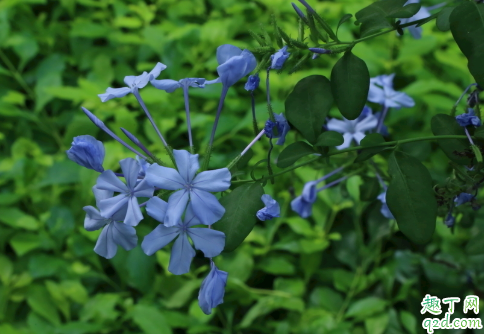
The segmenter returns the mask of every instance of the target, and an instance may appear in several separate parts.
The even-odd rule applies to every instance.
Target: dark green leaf
[[[406,0],[387,0],[385,1],[378,1],[362,9],[355,14],[357,21],[354,23],[358,24],[361,23],[360,33],[362,37],[369,35],[385,28],[393,28],[392,24],[393,20],[389,20],[390,16],[395,17],[396,14],[402,11],[402,7],[406,2]],[[404,12],[403,15],[407,15]]]
[[[322,131],[322,127],[333,102],[333,97],[331,93],[331,88],[329,80],[325,77],[320,75],[311,75],[299,81],[292,92],[290,93],[285,102],[285,106],[286,116],[289,122],[303,135],[305,139],[314,144]]]
[[[432,180],[430,174],[420,161],[413,157],[399,151],[395,151],[390,155],[389,164],[389,173],[392,179],[388,188],[386,198],[388,206],[394,216],[401,231],[405,235],[414,243],[423,244],[429,242],[435,229],[437,209],[437,204],[432,185]]]
[[[445,139],[443,140],[438,140],[438,144],[442,150],[447,156],[449,159],[461,165],[472,165],[471,159],[462,155],[467,150],[470,154],[469,146],[470,147],[468,140],[464,139]],[[431,121],[431,128],[434,135],[465,135],[463,128],[456,122],[455,118],[444,114],[436,114]]]
[[[149,334],[155,334],[164,333],[168,334],[172,333],[171,329],[168,325],[166,320],[164,316],[156,307],[152,306],[138,304],[133,308],[132,315],[133,319],[136,324],[142,329],[144,333]]]
[[[377,178],[375,177],[363,177],[363,181],[365,181],[359,186],[360,194],[360,199],[363,201],[371,201],[373,200],[379,195],[381,186]]]
[[[229,194],[221,198],[220,202],[224,207],[227,210],[221,220],[216,223],[215,229],[224,232],[226,237],[224,252],[228,252],[232,251],[238,247],[252,230],[257,221],[256,212],[264,206],[261,197],[264,193],[262,186],[258,183],[252,183],[250,184],[245,184],[235,189]]]
[[[396,12],[392,12],[388,15],[385,17],[390,18],[409,18],[413,16],[420,10],[421,6],[419,3],[411,3],[404,7],[400,10]]]
[[[29,306],[38,314],[43,317],[54,325],[60,325],[60,318],[55,306],[48,292],[45,287],[38,285],[32,285],[29,289],[27,301]]]
[[[455,7],[444,7],[438,14],[436,21],[436,25],[439,30],[444,32],[450,30],[450,16]]]
[[[336,35],[338,31],[340,26],[347,21],[354,15],[350,14],[345,14],[340,20],[337,26],[336,33]]]
[[[364,147],[370,147],[367,149],[362,149],[359,153],[357,157],[353,162],[360,162],[365,161],[377,154],[383,151],[383,150],[390,149],[389,147],[371,147],[380,144],[385,142],[385,141],[382,135],[377,133],[372,133],[374,134],[369,134],[364,137],[361,142],[360,145]]]
[[[318,138],[316,143],[315,146],[338,146],[343,144],[344,140],[344,138],[342,134],[334,131],[326,131],[321,134]]]
[[[290,166],[295,163],[298,159],[317,152],[308,144],[305,142],[299,141],[294,143],[293,143],[286,147],[280,154],[277,161],[277,166],[280,168],[285,168]]]
[[[473,1],[471,2],[465,2],[454,9],[450,15],[450,28],[453,36],[457,44],[468,60],[468,68],[478,84],[484,87],[484,66],[481,65],[484,63],[484,4],[478,4]]]
[[[331,89],[336,103],[342,115],[346,118],[350,120],[356,119],[361,113],[367,100],[370,81],[370,77],[368,69],[364,61],[351,53],[351,51],[347,51],[338,61],[334,66],[331,73]]]
[[[465,248],[467,254],[471,255],[475,255],[484,254],[484,245],[483,241],[484,233],[482,232],[476,235],[471,239],[468,242]]]

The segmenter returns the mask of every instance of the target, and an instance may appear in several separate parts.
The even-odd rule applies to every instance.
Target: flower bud
[[[69,159],[84,167],[100,172],[100,173],[104,171],[103,165],[102,167],[105,154],[105,150],[102,142],[97,140],[93,137],[89,135],[82,135],[74,138],[70,149],[66,151],[67,155]]]

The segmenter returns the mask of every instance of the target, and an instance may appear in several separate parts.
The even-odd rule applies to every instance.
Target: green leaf
[[[484,236],[484,232],[481,232],[476,235],[470,239],[466,245],[465,250],[467,254],[472,255],[477,255],[484,254],[484,244],[482,241]]]
[[[226,238],[224,252],[230,252],[237,248],[244,240],[251,231],[257,221],[256,214],[264,205],[261,198],[264,193],[262,186],[258,183],[245,184],[235,189],[229,194],[221,198],[220,202],[225,209],[225,213],[221,220],[216,223],[215,229],[225,233]]]
[[[473,1],[471,2],[465,2],[455,8],[450,15],[450,28],[453,36],[457,44],[468,60],[468,66],[469,70],[479,85],[484,87],[484,66],[481,65],[484,63],[484,4],[478,4]]]
[[[463,155],[466,150],[470,153],[469,149],[470,145],[467,139],[445,139],[443,140],[438,140],[437,142],[441,149],[449,159],[458,164],[463,165],[471,165],[472,163],[471,159]],[[434,135],[465,135],[463,128],[457,123],[454,117],[443,114],[436,114],[431,121],[431,128]]]
[[[324,132],[320,135],[319,136],[315,145],[316,146],[338,146],[343,144],[344,140],[344,138],[342,134],[334,131],[328,131]]]
[[[359,186],[360,198],[361,201],[372,201],[379,195],[381,186],[377,178],[375,177],[363,177],[363,183]]]
[[[285,102],[286,119],[302,134],[305,139],[314,144],[322,131],[322,127],[333,102],[333,97],[331,93],[330,82],[326,77],[319,75],[312,75],[300,80],[296,85],[293,91],[290,93]]]
[[[30,287],[28,295],[27,300],[28,305],[38,314],[47,320],[54,325],[60,325],[60,318],[55,306],[51,299],[48,292],[44,287],[38,285],[34,285]]]
[[[370,81],[370,77],[368,69],[365,62],[351,53],[351,51],[347,51],[338,61],[334,66],[331,73],[331,89],[336,103],[342,115],[346,118],[350,120],[356,119],[361,113],[367,100]]]
[[[7,285],[7,282],[9,282],[11,275],[12,277],[13,269],[13,265],[9,258],[5,256],[0,254],[0,281],[4,284],[2,285]]]
[[[4,223],[12,227],[17,228],[21,228],[29,230],[34,230],[38,229],[39,225],[38,221],[33,217],[24,213],[20,210],[16,208],[0,208],[0,222]]]
[[[400,10],[396,12],[393,12],[386,16],[388,18],[409,18],[413,16],[420,10],[421,6],[421,4],[417,3],[411,3],[404,7]]]
[[[413,242],[419,244],[424,244],[430,241],[435,230],[437,210],[437,204],[433,189],[431,176],[427,169],[417,159],[402,152],[396,151],[390,155],[389,162],[389,173],[392,179],[388,188],[386,198],[388,207],[394,216],[401,231],[406,236]]]
[[[29,233],[22,232],[17,234],[10,240],[10,244],[18,256],[21,256],[34,249],[38,248],[40,245],[40,241],[38,235],[33,234]]]
[[[338,23],[336,31],[336,35],[337,35],[339,28],[342,24],[349,20],[353,15],[351,14],[347,14],[343,15],[343,16]]]
[[[172,332],[171,328],[168,325],[166,320],[164,316],[156,307],[138,304],[133,308],[132,315],[134,322],[147,334],[157,334],[162,333],[171,334]]]
[[[363,299],[362,299],[355,302],[350,306],[346,314],[346,317],[364,318],[380,312],[384,310],[387,306],[387,302],[385,300],[375,297],[368,297]]]
[[[311,146],[305,142],[299,141],[289,145],[282,151],[278,157],[277,164],[278,168],[284,168],[288,167],[292,165],[299,159],[305,156],[316,153],[312,146]]]
[[[403,6],[406,2],[406,0],[387,0],[385,1],[377,1],[357,12],[355,16],[357,20],[355,24],[361,24],[360,32],[362,38],[377,32],[382,29],[387,28],[393,28],[392,24],[394,20],[391,18],[403,18],[410,17],[413,15],[407,16],[416,9],[412,5],[411,10],[406,10]],[[405,7],[411,6],[409,4]]]
[[[324,287],[318,287],[313,290],[309,298],[309,302],[311,306],[324,309],[332,312],[337,313],[340,309],[343,304],[343,297],[337,292],[328,287],[322,286]]]
[[[436,21],[436,25],[439,30],[444,32],[450,30],[450,16],[455,7],[444,7],[438,14]]]
[[[380,334],[384,333],[389,323],[389,316],[386,312],[381,314],[377,315],[367,319],[365,319],[365,327],[368,333],[376,334]]]
[[[385,150],[391,149],[388,147],[371,147],[385,142],[385,140],[382,135],[377,133],[372,133],[374,134],[369,134],[364,137],[361,142],[360,145],[364,147],[369,147],[368,149],[362,149],[354,161],[355,162],[360,162],[365,161],[377,154]]]

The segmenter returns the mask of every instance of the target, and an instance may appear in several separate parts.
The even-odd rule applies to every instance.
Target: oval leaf
[[[476,81],[480,86],[484,86],[484,66],[481,65],[484,63],[484,4],[478,4],[472,1],[473,2],[465,2],[454,9],[450,15],[450,28],[453,36],[457,44],[468,60],[468,66],[469,70],[474,77]]]
[[[331,88],[336,103],[342,115],[346,118],[350,120],[356,119],[361,113],[367,100],[370,81],[370,77],[368,69],[364,61],[348,51],[338,61],[333,68],[331,74]]]
[[[345,14],[340,20],[337,26],[336,32],[336,36],[337,35],[339,28],[342,24],[350,19],[353,15],[351,14]]]
[[[305,139],[314,144],[322,131],[322,127],[333,102],[333,97],[331,93],[331,88],[329,80],[325,77],[320,75],[313,75],[302,79],[296,85],[293,91],[290,93],[285,102],[286,119],[302,134]]]
[[[257,221],[256,215],[257,211],[264,207],[261,197],[264,193],[262,186],[258,183],[254,183],[243,185],[234,189],[231,193],[221,198],[220,202],[225,209],[225,213],[221,220],[216,223],[215,228],[226,235],[224,252],[230,252],[237,248],[244,240],[251,231]]]
[[[436,25],[439,30],[444,32],[450,30],[450,16],[455,7],[446,7],[441,10],[438,14],[436,21]]]
[[[470,145],[466,139],[446,139],[437,141],[441,149],[447,156],[451,160],[460,165],[472,165],[472,160],[464,155],[466,151],[471,152],[469,149]],[[443,114],[436,114],[431,121],[431,128],[434,135],[465,135],[463,128],[457,123],[454,117]]]
[[[382,135],[377,133],[372,133],[374,134],[369,134],[364,137],[361,141],[360,145],[364,147],[368,147],[368,149],[362,149],[354,161],[355,163],[365,161],[377,154],[385,150],[391,149],[388,147],[371,147],[380,144],[386,142]]]
[[[277,165],[280,168],[285,168],[290,166],[296,162],[299,159],[310,154],[316,153],[314,149],[308,144],[304,142],[300,141],[291,144],[284,149],[280,154],[278,158]]]
[[[435,230],[437,210],[437,204],[432,185],[432,180],[430,174],[420,161],[411,156],[399,151],[395,151],[390,155],[389,162],[389,173],[392,178],[388,188],[386,198],[387,204],[391,212],[394,216],[401,231],[406,236],[413,242],[419,244],[423,244],[430,241]]]
[[[338,146],[343,144],[344,142],[344,138],[342,134],[334,131],[326,131],[321,134],[318,138],[316,143],[315,146]]]

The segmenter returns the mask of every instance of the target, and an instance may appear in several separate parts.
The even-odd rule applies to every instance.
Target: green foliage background
[[[479,294],[484,288],[484,248],[481,244],[484,221],[479,215],[472,225],[465,211],[453,234],[439,219],[432,242],[422,247],[410,243],[397,229],[394,221],[385,220],[379,213],[380,201],[362,200],[359,185],[369,180],[355,175],[344,184],[319,193],[312,217],[305,221],[290,210],[291,196],[300,194],[303,184],[352,159],[349,155],[331,159],[330,163],[318,165],[318,170],[302,168],[267,185],[264,189],[282,204],[281,218],[259,223],[239,249],[215,258],[220,269],[230,272],[224,302],[208,317],[198,307],[197,296],[200,283],[208,271],[208,262],[198,253],[189,274],[177,277],[168,273],[169,247],[147,258],[138,247],[128,253],[120,248],[115,258],[108,261],[92,252],[98,233],[83,230],[84,206],[95,203],[91,191],[98,174],[70,162],[65,154],[74,136],[90,134],[104,141],[106,149],[105,169],[118,169],[118,160],[133,155],[101,132],[84,115],[79,106],[87,107],[121,137],[120,127],[126,128],[164,158],[162,147],[132,95],[102,103],[97,96],[109,86],[122,88],[124,76],[149,71],[159,60],[169,67],[158,78],[216,77],[215,48],[226,43],[249,48],[257,47],[247,29],[258,30],[261,22],[270,30],[269,15],[274,12],[280,26],[294,38],[297,34],[296,16],[288,0],[237,1],[231,0],[98,1],[92,0],[3,0],[0,9],[0,334],[169,333],[372,333],[421,333],[420,303],[426,293],[443,297]],[[354,47],[354,53],[367,62],[371,76],[396,72],[395,86],[415,99],[416,107],[392,112],[386,120],[393,140],[430,135],[430,118],[437,113],[448,113],[463,89],[472,82],[465,60],[449,33],[438,32],[433,21],[425,25],[422,40],[390,33]],[[223,167],[252,140],[249,96],[241,82],[230,89],[217,134],[211,168]],[[168,94],[148,86],[140,92],[169,143],[176,149],[188,148],[182,91]],[[221,85],[213,85],[201,90],[190,90],[194,140],[201,151],[206,145],[217,106]],[[284,111],[284,100],[299,79],[315,73],[328,76],[338,56],[323,55],[292,75],[272,73],[271,94],[275,113]],[[403,148],[430,168],[434,181],[441,182],[450,175],[447,159],[435,143],[421,142]],[[335,27],[340,17],[357,11],[373,1],[348,0],[340,1],[311,2],[315,9]],[[264,84],[256,93],[259,126],[267,119]],[[357,30],[353,19],[340,27],[339,38],[350,41]],[[264,139],[255,145],[253,163],[267,156],[268,141]],[[158,224],[148,217],[137,228],[140,240]],[[288,136],[287,145],[299,137],[294,131]],[[277,146],[273,158],[282,150]],[[267,171],[255,169],[259,176]],[[463,312],[459,303],[456,313]],[[430,0],[423,5],[437,4]]]

